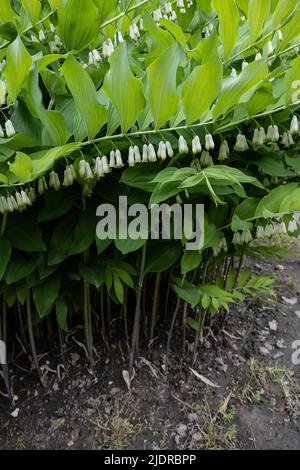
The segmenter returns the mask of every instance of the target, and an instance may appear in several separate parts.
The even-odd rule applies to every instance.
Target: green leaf
[[[201,295],[196,287],[191,284],[187,283],[189,282],[185,282],[182,284],[178,285],[174,284],[172,285],[173,289],[178,296],[186,302],[193,308],[194,308],[200,303]]]
[[[107,120],[107,113],[104,107],[98,102],[95,87],[88,73],[71,55],[64,63],[61,68],[61,70],[65,78],[67,85],[70,90],[85,127],[85,135],[88,135],[89,139],[93,139],[103,126]]]
[[[188,316],[187,319],[187,324],[195,331],[199,331],[201,330],[200,323],[191,317]]]
[[[177,92],[176,79],[176,75],[179,63],[180,54],[179,53],[178,45],[176,44],[167,49],[148,67],[147,72],[148,85],[149,89],[148,94],[149,104],[153,114],[155,126],[156,129],[158,129],[177,113],[179,98]]]
[[[219,61],[216,63],[210,63],[195,67],[184,84],[182,97],[184,109],[184,111],[188,125],[192,124],[209,112],[211,106],[221,91],[221,87],[223,71],[222,63]]]
[[[29,17],[32,24],[33,25],[35,25],[38,21],[40,16],[41,10],[41,4],[40,0],[22,0],[22,5],[25,11]]]
[[[54,164],[59,158],[64,157],[70,154],[79,148],[81,144],[71,143],[62,146],[39,152],[38,154],[34,154],[30,157],[32,157],[32,180],[36,179],[43,175],[54,166]]]
[[[99,14],[99,18],[100,24],[103,24],[106,19],[114,12],[117,6],[118,2],[118,0],[109,0],[111,1],[103,0],[93,0],[95,4],[98,8]]]
[[[64,0],[59,8],[57,13],[58,21],[57,27],[59,36],[68,50],[80,50],[86,47],[96,39],[100,26],[98,14],[98,10],[92,0]]]
[[[264,26],[267,19],[269,15],[271,6],[271,0],[249,0],[248,13],[248,17],[250,25],[250,40],[252,44],[262,35]]]
[[[255,87],[266,78],[269,72],[266,64],[262,61],[258,61],[251,63],[235,78],[227,78],[223,81],[222,92],[213,110],[213,115],[215,119],[222,115],[226,115],[231,109],[237,105],[244,94]]]
[[[59,273],[55,273],[52,275],[43,282],[33,287],[32,291],[33,293],[33,299],[40,318],[43,318],[49,314],[55,303],[58,296],[60,285],[61,279]]]
[[[297,5],[298,4],[298,0],[278,0],[276,8],[272,15],[273,21],[273,23],[272,28],[275,29],[279,27],[282,23],[293,11]]]
[[[128,238],[124,240],[120,239],[116,239],[115,241],[115,245],[118,250],[124,255],[134,252],[138,250],[144,246],[147,240],[145,239],[140,239],[134,240],[128,237]]]
[[[202,256],[199,252],[191,251],[186,251],[183,255],[181,262],[181,270],[182,274],[185,274],[199,267],[200,264],[202,260]]]
[[[79,218],[76,224],[74,231],[74,236],[72,244],[70,248],[69,255],[73,255],[82,253],[87,250],[90,246],[95,240],[96,226],[97,225],[96,208],[90,206]]]
[[[56,318],[60,328],[62,330],[67,332],[69,330],[67,322],[67,318],[68,310],[67,304],[64,298],[63,297],[59,297],[56,301],[55,305],[56,311]]]
[[[105,279],[105,273],[104,269],[100,266],[98,265],[88,266],[80,262],[79,267],[79,271],[81,275],[85,281],[86,282],[91,285],[93,285],[98,289],[103,283]]]
[[[24,183],[30,180],[32,172],[32,161],[30,157],[24,153],[21,152],[17,152],[15,160],[13,163],[11,163],[9,167],[11,172],[15,174],[18,179],[19,183]]]
[[[227,59],[230,55],[236,43],[238,34],[238,30],[240,21],[240,15],[236,4],[234,0],[212,0],[212,7],[216,9],[218,13],[219,19],[219,35],[222,43],[224,47],[224,58]]]
[[[10,259],[12,250],[11,249],[11,245],[9,241],[5,238],[1,237],[3,238],[0,238],[0,281],[1,281],[3,277]]]
[[[57,225],[54,230],[51,237],[50,242],[48,254],[48,264],[51,266],[58,264],[65,260],[68,257],[73,240],[74,234],[73,236],[74,227],[76,223],[76,219],[73,213],[70,213],[63,218]]]
[[[5,280],[8,285],[14,284],[20,280],[26,278],[34,271],[36,264],[36,258],[32,256],[29,259],[24,256],[18,255],[11,258],[7,267],[5,275]]]
[[[117,298],[120,303],[123,304],[124,300],[124,291],[122,283],[117,273],[113,270],[112,272],[113,276],[113,280],[114,290]]]
[[[148,243],[147,248],[147,255],[145,267],[145,273],[149,272],[153,273],[157,273],[162,272],[168,269],[176,263],[179,258],[181,254],[181,247],[179,243],[173,242],[164,242]]]
[[[132,72],[129,63],[127,46],[125,41],[115,50],[110,59],[110,69],[105,78],[103,89],[112,102],[118,114],[120,120],[123,133],[125,133],[134,125],[143,109],[145,104],[142,82],[135,77]]]
[[[7,237],[10,241],[13,247],[26,252],[34,252],[45,251],[46,247],[43,239],[43,235],[41,230],[37,223],[32,215],[23,213],[19,214],[15,213],[13,218],[9,218],[8,220],[6,232],[5,232]]]
[[[44,207],[40,211],[38,215],[38,222],[43,222],[53,220],[58,218],[68,213],[71,209],[78,195],[69,191],[60,191],[56,192],[54,191],[50,191],[45,193],[44,197],[45,203]]]
[[[183,49],[187,49],[187,44],[186,39],[184,33],[180,27],[174,22],[170,20],[163,18],[159,21],[161,25],[166,27],[176,39]]]
[[[32,58],[25,47],[19,35],[7,48],[6,65],[4,74],[7,82],[8,98],[8,104],[11,104],[15,102],[18,95],[26,77],[29,72],[32,62]]]

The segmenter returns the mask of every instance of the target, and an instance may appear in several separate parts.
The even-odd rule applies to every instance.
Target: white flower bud
[[[40,30],[39,33],[39,41],[41,42],[45,41],[46,38],[43,30]]]
[[[137,145],[135,145],[133,151],[134,149],[134,159],[135,163],[141,163],[142,160],[139,148]]]
[[[231,73],[231,77],[233,78],[237,78],[237,72],[235,68],[232,68]]]
[[[227,141],[225,139],[221,144],[220,146],[218,160],[221,161],[226,161],[224,160],[228,159],[230,153]]]
[[[131,145],[129,149],[128,160],[128,165],[131,167],[135,166],[135,162],[134,149]]]
[[[24,205],[31,206],[32,204],[32,203],[27,193],[23,190],[21,192],[21,197]]]
[[[4,80],[0,80],[0,105],[1,107],[4,103],[5,105],[6,99],[7,89],[6,84]]]
[[[8,119],[5,123],[5,125],[6,133],[7,137],[11,137],[15,135],[16,133],[15,129],[11,121],[9,120]]]
[[[85,178],[88,179],[92,179],[93,177],[93,173],[91,169],[90,164],[87,162],[85,162]]]
[[[195,155],[202,152],[202,147],[199,136],[197,135],[193,138],[192,145],[192,153]]]
[[[148,158],[149,162],[156,162],[157,160],[157,158],[154,146],[152,145],[154,144],[149,144],[148,147]]]
[[[254,131],[252,142],[254,145],[258,145],[259,143],[259,131],[260,133],[259,129],[256,128]]]
[[[109,166],[108,159],[106,155],[103,155],[101,161],[102,161],[102,165],[104,174],[106,174],[110,172],[111,171]]]
[[[148,146],[149,145],[145,144],[143,146],[142,158],[142,162],[144,163],[148,162]]]
[[[295,135],[299,133],[299,124],[297,116],[293,116],[290,127],[290,131],[291,135]]]
[[[174,156],[174,152],[171,144],[169,141],[166,141],[166,147],[167,153],[169,158],[172,158]]]
[[[248,62],[244,60],[242,63],[242,70],[244,70],[248,67],[249,63]]]
[[[110,153],[109,167],[111,168],[115,168],[116,164],[115,159],[115,152],[113,149]]]
[[[116,161],[116,168],[122,168],[124,165],[122,160],[122,156],[120,151],[118,148],[115,153]]]
[[[277,36],[279,41],[282,42],[283,40],[283,35],[281,30],[279,29],[277,32]]]
[[[48,188],[46,180],[44,176],[42,177],[38,180],[38,191],[41,196]]]
[[[246,137],[242,134],[238,134],[235,147],[234,146],[234,150],[242,152],[247,150],[249,149]]]
[[[264,145],[266,138],[266,136],[264,128],[261,127],[259,131],[258,141],[258,145]]]
[[[256,233],[256,237],[257,239],[261,239],[264,238],[265,234],[265,232],[263,226],[258,226],[257,229]]]
[[[101,157],[98,156],[96,159],[95,164],[95,175],[99,178],[101,178],[104,174],[103,170],[103,166]]]
[[[165,161],[167,157],[167,153],[166,144],[163,142],[161,142],[160,158],[164,161]]]
[[[207,151],[212,150],[215,148],[215,144],[213,138],[211,134],[206,134],[205,139],[205,146]]]
[[[274,49],[273,51],[273,46],[272,41],[268,41],[267,45],[266,46],[266,51],[268,56],[269,56],[273,55]]]
[[[187,143],[184,137],[181,135],[179,138],[179,153],[182,154],[187,154],[189,151]]]
[[[9,212],[12,213],[13,213],[15,209],[14,210],[14,205],[12,201],[10,196],[8,196],[6,202],[7,200],[7,207]]]
[[[24,203],[22,199],[21,194],[18,192],[16,192],[15,195],[16,202],[18,207],[20,208],[24,207]]]
[[[82,179],[83,178],[86,176],[86,167],[85,162],[86,164],[85,160],[80,160],[79,165],[79,175]]]
[[[0,138],[4,138],[5,136],[3,129],[0,123]]]
[[[258,52],[255,57],[255,61],[258,61],[262,59],[262,54],[259,52]]]

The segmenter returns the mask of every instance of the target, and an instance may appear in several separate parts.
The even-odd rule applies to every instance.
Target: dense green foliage
[[[181,0],[173,2],[119,0],[1,0],[0,17],[0,299],[0,336],[5,342],[17,332],[25,351],[30,347],[35,366],[40,374],[33,330],[53,332],[57,325],[63,350],[64,332],[84,321],[86,353],[92,367],[94,361],[93,332],[107,344],[116,329],[129,344],[131,374],[139,338],[146,338],[152,348],[155,334],[168,337],[168,350],[176,321],[180,318],[185,352],[187,334],[195,333],[193,361],[203,333],[228,311],[231,303],[270,287],[271,279],[251,277],[251,272],[242,270],[243,256],[270,252],[269,237],[278,232],[298,236],[299,228],[292,215],[300,209],[299,123],[296,112],[300,102],[300,8],[297,0]],[[127,195],[131,203],[189,202],[205,204],[205,246],[194,252],[185,252],[184,241],[109,240],[105,242],[96,239],[96,207],[104,201],[117,204],[119,195]],[[4,376],[8,385],[7,369]]]

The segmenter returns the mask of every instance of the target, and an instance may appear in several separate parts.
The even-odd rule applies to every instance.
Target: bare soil
[[[150,357],[148,350],[141,354],[130,394],[121,373],[127,368],[126,354],[117,345],[114,351],[101,354],[94,373],[88,372],[81,348],[74,345],[68,352],[66,370],[58,366],[57,358],[46,355],[41,358],[48,381],[47,389],[41,388],[34,374],[18,361],[11,368],[15,401],[12,406],[0,394],[0,449],[143,449],[152,450],[169,449],[300,449],[300,365],[292,363],[292,355],[296,353],[295,341],[300,341],[300,253],[283,261],[256,260],[250,262],[257,273],[274,275],[276,279],[276,299],[269,296],[234,306],[226,321],[225,330],[216,337],[211,336],[205,340],[194,367],[198,377],[190,368],[189,357],[181,363],[180,353],[173,353],[168,378],[163,374],[163,347]]]

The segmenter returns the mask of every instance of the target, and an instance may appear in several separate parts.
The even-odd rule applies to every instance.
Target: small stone
[[[260,347],[259,350],[261,354],[265,356],[270,354],[270,351],[265,347]]]
[[[195,413],[189,413],[188,415],[188,419],[190,423],[195,422],[197,422],[199,419],[198,415]]]
[[[276,332],[278,328],[278,326],[276,320],[273,320],[269,322],[269,327],[271,331],[275,331]]]
[[[67,444],[68,447],[72,447],[74,444],[74,443],[71,439]]]
[[[299,311],[295,311],[296,316],[300,319],[300,311],[298,310]]]
[[[273,359],[276,360],[285,355],[284,354],[283,352],[277,352],[277,353],[273,355]]]
[[[282,339],[281,339],[276,342],[276,346],[278,349],[282,349],[286,347],[284,344],[284,340]]]
[[[298,303],[298,299],[296,297],[290,298],[288,298],[284,296],[282,296],[282,300],[287,304],[292,305],[296,305]]]
[[[201,441],[202,439],[202,434],[200,432],[196,432],[196,433],[192,435],[192,440],[196,441],[197,442]]]
[[[120,391],[120,388],[117,387],[113,387],[110,392],[113,396],[119,393],[120,393],[121,389]]]
[[[179,424],[176,429],[177,434],[181,437],[184,437],[186,433],[187,429],[187,426],[183,424]]]
[[[285,270],[285,267],[282,265],[279,264],[275,266],[275,268],[277,271],[281,271],[281,272]]]
[[[11,414],[11,415],[13,418],[17,418],[19,414],[19,410],[20,412],[19,408],[16,408]]]

